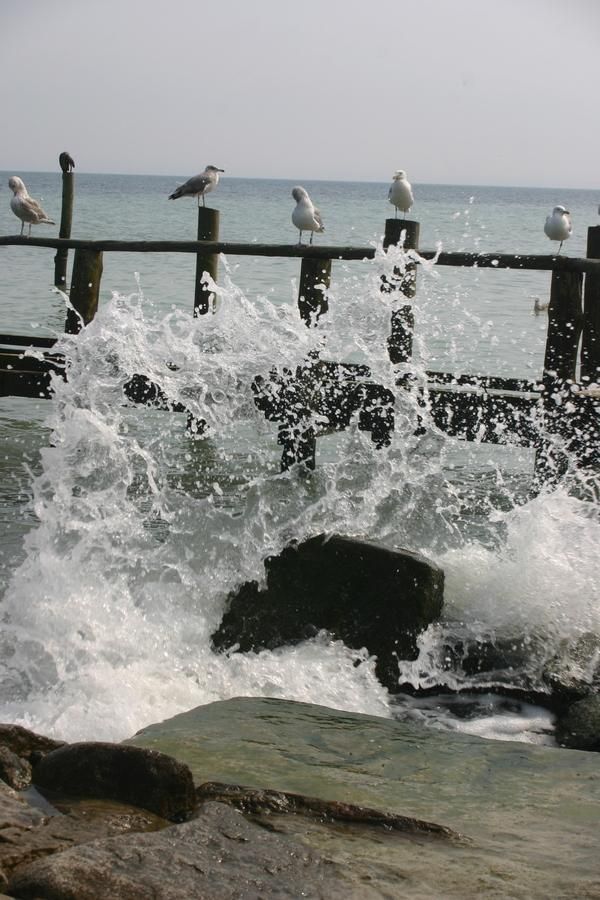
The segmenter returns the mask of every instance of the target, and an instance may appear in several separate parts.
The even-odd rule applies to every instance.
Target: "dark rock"
[[[557,652],[545,665],[542,677],[543,681],[551,690],[556,701],[565,710],[576,701],[600,689],[600,637],[592,633],[586,633],[575,639],[562,641]]]
[[[352,649],[366,647],[371,654],[377,656],[377,676],[389,690],[398,691],[398,658],[412,660],[418,656],[416,637],[441,614],[443,602],[443,571],[420,555],[404,550],[395,551],[374,544],[336,535],[318,535],[300,544],[287,547],[280,555],[266,559],[266,589],[260,589],[255,581],[246,583],[229,596],[226,611],[219,627],[212,637],[214,648],[224,650],[234,647],[244,652],[268,649],[304,640],[317,630],[325,629]]]
[[[0,747],[4,747],[20,758],[27,761],[30,765],[34,765],[47,753],[64,746],[64,742],[36,734],[21,726],[10,724],[0,724]]]
[[[590,751],[600,751],[600,694],[590,694],[572,705],[564,716],[560,717],[556,726],[556,738],[560,746],[571,749]]]
[[[273,814],[285,815],[292,814],[332,822],[343,822],[407,834],[440,838],[452,840],[466,840],[463,836],[449,828],[432,822],[344,802],[317,798],[294,793],[267,789],[253,789],[245,786],[211,782],[207,782],[197,787],[197,797],[202,803],[211,800],[229,804],[245,813],[254,815]]]
[[[54,900],[97,900],[102,897],[126,900],[191,900],[237,900],[264,897],[361,900],[368,896],[362,887],[357,894],[335,865],[300,843],[284,835],[277,835],[244,819],[240,813],[219,803],[207,803],[197,819],[153,834],[131,835],[99,841],[68,850],[32,864],[16,873],[6,889],[22,900],[35,900],[42,897]]]
[[[0,778],[8,785],[16,790],[21,790],[27,787],[31,782],[31,765],[27,760],[18,756],[6,747],[0,745]]]
[[[33,771],[33,782],[41,792],[77,797],[92,797],[112,799],[148,810],[166,819],[178,820],[190,813],[194,806],[195,798],[192,774],[187,766],[167,755],[153,750],[101,742],[69,744],[45,756]]]

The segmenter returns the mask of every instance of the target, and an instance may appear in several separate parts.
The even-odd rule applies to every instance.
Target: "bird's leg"
[[[203,192],[202,196],[203,206],[204,207],[206,206],[205,201],[205,196]]]
[[[300,230],[299,237],[299,245],[303,244],[302,243],[302,230]]]
[[[33,223],[29,223],[28,236],[30,239],[31,235],[31,224]]]
[[[561,249],[562,249],[563,241],[561,241],[559,247],[558,254],[556,255],[560,255]]]
[[[25,222],[23,221],[22,220],[20,236],[23,236],[24,226]]]
[[[310,236],[310,245],[314,244],[313,243],[313,239],[314,233],[315,232],[311,231]]]
[[[395,218],[397,218],[398,213],[398,209],[396,206],[395,208]]]

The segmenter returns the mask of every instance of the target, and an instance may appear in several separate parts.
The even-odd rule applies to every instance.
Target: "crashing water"
[[[319,439],[316,471],[308,476],[301,466],[281,475],[275,429],[255,408],[251,386],[254,376],[294,368],[317,350],[325,359],[367,362],[374,381],[393,389],[397,373],[384,350],[393,296],[380,291],[380,277],[406,261],[400,250],[386,256],[380,250],[359,276],[348,273],[330,290],[330,312],[317,329],[306,329],[295,307],[258,296],[250,301],[227,273],[218,287],[216,313],[196,319],[177,308],[165,314],[138,290],[129,296],[116,294],[78,337],[61,336],[56,349],[69,357],[68,382],[57,379],[46,425],[52,432],[32,487],[36,524],[25,537],[24,562],[12,573],[3,602],[2,718],[65,739],[123,739],[145,725],[202,704],[239,695],[289,698],[383,716],[404,715],[489,736],[535,739],[551,730],[550,716],[537,709],[508,707],[491,699],[467,715],[428,701],[393,700],[374,677],[374,660],[322,634],[298,646],[252,654],[218,655],[210,649],[210,633],[218,626],[228,592],[247,579],[262,579],[264,557],[278,552],[290,541],[323,531],[355,534],[427,554],[446,570],[445,618],[422,635],[419,660],[401,665],[401,679],[414,687],[493,688],[502,683],[541,689],[541,665],[568,639],[600,630],[595,550],[600,538],[598,518],[584,494],[563,486],[530,499],[531,457],[517,448],[468,447],[429,428],[423,436],[414,435],[422,411],[409,393],[397,397],[396,428],[390,448],[378,451],[354,426],[344,433]],[[444,329],[430,299],[440,288],[436,266],[424,264],[414,310],[422,332],[411,368],[420,378]],[[202,439],[186,430],[186,415],[124,406],[123,385],[139,371],[160,384],[169,398],[209,424],[211,435]],[[507,671],[466,675],[460,663],[470,644],[512,642],[523,650]],[[487,325],[465,312],[463,326],[485,336]]]

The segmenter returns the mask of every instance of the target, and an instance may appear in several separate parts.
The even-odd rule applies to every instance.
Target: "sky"
[[[403,167],[413,182],[599,188],[600,184],[600,0],[270,0],[0,0],[0,169],[19,172],[56,170],[58,153],[65,148],[76,159],[77,171],[176,175],[188,177],[210,163],[224,168],[229,176],[388,181],[395,170]]]

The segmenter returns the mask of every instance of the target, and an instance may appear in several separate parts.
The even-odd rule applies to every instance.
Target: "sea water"
[[[235,696],[284,697],[382,717],[399,717],[487,736],[552,742],[552,718],[541,710],[498,702],[493,691],[500,684],[543,690],[542,666],[560,647],[599,627],[597,549],[600,533],[591,485],[572,477],[556,488],[531,496],[532,450],[461,443],[429,427],[416,437],[417,409],[409,395],[398,398],[396,430],[390,447],[378,452],[357,428],[318,440],[317,470],[309,476],[297,467],[281,475],[275,429],[254,407],[250,385],[255,375],[300,364],[313,349],[329,359],[368,362],[375,381],[393,387],[395,374],[384,351],[392,300],[379,291],[380,274],[401,258],[334,264],[329,313],[318,329],[306,330],[296,310],[299,261],[229,257],[221,260],[216,314],[193,319],[194,256],[106,253],[99,315],[77,339],[62,335],[66,298],[52,290],[53,250],[0,248],[0,320],[3,333],[57,335],[70,363],[68,383],[57,381],[53,402],[0,398],[0,467],[2,634],[0,641],[1,717],[68,740],[124,738],[145,725],[206,703]],[[229,593],[245,580],[263,577],[263,559],[297,539],[322,531],[355,534],[424,553],[445,569],[445,617],[422,636],[419,660],[402,665],[402,678],[417,687],[473,687],[491,692],[466,711],[432,701],[395,700],[376,682],[373,660],[322,634],[295,647],[254,654],[215,655],[209,644]],[[550,274],[423,266],[418,271],[414,368],[531,377],[540,376],[547,320],[533,314],[534,297],[548,298]],[[586,226],[594,221],[599,192],[415,185],[414,217],[421,222],[421,246],[430,249],[545,253],[553,249],[542,232],[544,218],[557,202],[571,208],[575,232],[564,252],[584,256]],[[191,239],[196,235],[195,201],[166,201],[177,178],[77,174],[73,237]],[[291,182],[225,178],[208,201],[221,210],[221,238],[230,241],[293,242]],[[394,214],[386,199],[387,184],[305,183],[325,219],[326,233],[316,241],[380,247],[385,217]],[[210,426],[210,437],[198,441],[186,431],[184,415],[123,406],[123,384],[136,372],[145,373]],[[449,649],[480,642],[519,646],[518,661],[492,676],[466,677],[448,656]],[[50,215],[59,217],[60,175],[36,173],[19,173]],[[20,225],[6,204],[0,210],[0,233],[16,233]]]

